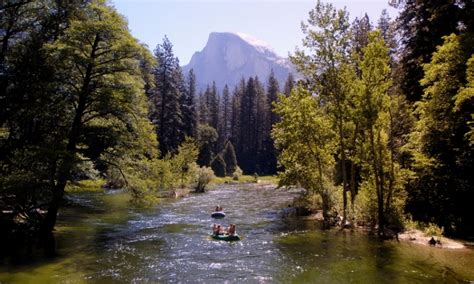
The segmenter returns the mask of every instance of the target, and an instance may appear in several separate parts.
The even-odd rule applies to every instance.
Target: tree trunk
[[[391,108],[389,108],[390,126],[389,148],[390,152],[390,174],[389,179],[388,192],[385,205],[385,210],[387,214],[387,212],[391,206],[391,199],[392,199],[394,183],[395,179],[394,158],[394,147],[393,138],[394,140],[393,133],[393,117],[392,113]]]
[[[343,226],[346,222],[347,218],[347,177],[345,163],[346,159],[346,155],[345,151],[346,149],[344,141],[343,129],[343,125],[342,118],[340,118],[339,127],[340,150],[341,152],[341,171],[343,179],[343,221],[342,219]]]
[[[351,161],[350,178],[350,184],[351,202],[351,214],[353,218],[355,214],[354,204],[355,202],[356,191],[355,193],[356,185],[356,171],[355,162],[353,161]]]
[[[322,204],[323,224],[323,228],[325,229],[329,229],[330,227],[330,218],[329,213],[330,207],[329,196],[328,192],[324,188],[323,179],[322,166],[321,161],[318,156],[317,160],[318,164],[319,185],[319,190],[322,200]]]
[[[378,215],[377,213],[378,229],[378,234],[383,235],[384,224],[383,199],[382,191],[380,182],[379,177],[379,170],[378,163],[380,162],[377,158],[377,153],[375,147],[375,141],[373,129],[373,125],[369,129],[370,135],[372,167],[374,173],[375,185],[377,195]]]
[[[329,214],[330,206],[329,207],[330,201],[329,194],[325,191],[324,190],[321,194],[322,202],[322,212],[324,220],[323,223],[323,228],[325,229],[329,229],[330,227],[330,218]]]
[[[382,150],[380,138],[380,129],[378,132],[377,142],[379,146],[378,164],[378,168],[379,174],[378,173],[379,181],[379,190],[380,192],[378,198],[378,208],[379,230],[379,234],[384,235],[385,220],[384,199],[384,186],[385,180],[383,170]]]
[[[56,222],[57,216],[64,193],[65,188],[74,164],[77,143],[81,132],[83,115],[86,109],[86,103],[89,92],[93,67],[93,63],[90,63],[87,68],[86,71],[79,95],[77,107],[69,135],[68,142],[62,163],[59,168],[57,183],[52,189],[53,196],[48,208],[48,212],[43,222],[40,233],[42,238],[50,239]],[[96,35],[94,41],[90,57],[93,61],[100,40],[98,35]]]
[[[81,99],[72,126],[66,151],[65,156],[59,170],[57,183],[52,190],[53,196],[48,208],[48,212],[43,222],[41,230],[42,237],[49,237],[54,228],[56,222],[57,216],[67,182],[69,178],[71,170],[73,166],[76,152],[76,146],[82,122],[82,117],[85,105],[85,100]]]
[[[354,161],[354,156],[356,155],[357,147],[356,148],[357,137],[359,130],[359,125],[360,124],[356,123],[352,144],[353,150],[353,156],[351,160],[350,177],[350,183],[351,203],[351,214],[354,219],[355,212],[354,205],[356,193],[356,165]]]

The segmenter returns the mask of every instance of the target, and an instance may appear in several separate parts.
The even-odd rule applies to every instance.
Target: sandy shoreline
[[[461,241],[454,240],[446,237],[441,237],[433,236],[434,240],[439,242],[435,245],[431,245],[429,242],[432,236],[431,235],[427,235],[423,232],[419,230],[414,229],[410,229],[398,234],[398,240],[401,241],[412,243],[419,245],[430,246],[446,249],[462,249],[469,248]],[[314,221],[322,221],[323,219],[321,210],[308,216],[302,216],[303,220]],[[372,231],[367,228],[361,227],[357,227],[353,229],[360,232],[369,232]]]
[[[429,246],[433,246],[429,242],[432,236],[428,236],[419,230],[415,230],[411,229],[399,234],[397,238],[401,241],[405,241],[421,245]],[[462,242],[451,239],[444,237],[438,237],[434,236],[433,238],[440,242],[434,245],[436,247],[448,249],[462,249],[467,248]]]

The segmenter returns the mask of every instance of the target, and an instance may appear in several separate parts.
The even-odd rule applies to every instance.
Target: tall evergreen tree
[[[240,137],[241,123],[240,119],[241,115],[241,99],[246,87],[246,83],[244,78],[242,78],[238,86],[235,87],[233,92],[232,99],[232,106],[231,129],[231,140],[235,146],[236,152],[240,156]]]
[[[195,96],[196,90],[196,79],[193,68],[191,69],[188,74],[186,88],[184,95],[182,96],[181,111],[183,115],[183,129],[186,136],[193,137],[195,138],[197,135],[197,131],[198,115],[197,113]]]
[[[211,163],[211,167],[215,174],[219,177],[225,177],[226,175],[226,164],[222,156],[219,154],[220,155],[216,155],[214,159],[213,159]]]
[[[472,41],[469,35],[461,36],[452,34],[444,38],[444,44],[438,47],[432,58],[431,62],[423,66],[425,74],[421,83],[424,87],[424,94],[422,99],[416,106],[416,113],[419,119],[416,123],[414,132],[410,134],[410,146],[416,178],[409,188],[408,209],[416,219],[427,222],[434,221],[445,229],[446,234],[472,235],[474,228],[473,223],[468,221],[471,216],[469,206],[464,200],[472,200],[474,193],[473,189],[474,179],[472,174],[474,167],[474,152],[467,135],[470,130],[467,121],[471,120],[474,107],[472,98],[461,105],[456,106],[456,100],[462,91],[466,81],[466,64],[474,52],[473,45],[462,45],[465,40]],[[463,46],[470,46],[469,50],[463,50]]]
[[[278,116],[275,112],[271,111],[272,109],[272,105],[277,101],[280,90],[278,81],[275,77],[272,69],[268,79],[267,88],[267,94],[269,106],[268,109],[269,109],[271,113],[269,117],[270,119],[270,125],[274,125],[278,120]]]
[[[224,159],[226,166],[226,171],[227,175],[232,175],[235,171],[238,165],[237,166],[237,161],[234,148],[232,142],[228,140],[224,149],[224,151],[222,155]]]
[[[362,49],[367,45],[369,40],[368,37],[369,32],[372,30],[372,26],[370,22],[370,20],[367,14],[366,14],[361,18],[356,18],[352,24],[352,37],[353,35],[352,43],[352,47],[356,54],[360,55],[362,53]]]
[[[223,90],[222,103],[221,110],[222,108],[222,118],[221,116],[222,125],[221,130],[222,128],[222,136],[224,140],[225,141],[231,137],[231,132],[232,110],[232,103],[228,86],[226,84]]]
[[[287,96],[289,96],[292,90],[295,86],[296,83],[294,77],[292,73],[289,73],[287,78],[285,82],[283,93]]]
[[[422,87],[419,82],[423,77],[423,71],[422,64],[430,62],[431,56],[437,46],[442,44],[442,37],[457,32],[458,26],[460,22],[459,14],[460,6],[457,1],[447,0],[434,1],[426,0],[405,0],[402,7],[402,10],[398,18],[399,26],[402,32],[402,43],[404,47],[401,56],[401,60],[403,71],[402,88],[408,99],[413,102],[421,99],[423,92]]]
[[[257,102],[259,90],[254,78],[250,77],[247,82],[246,88],[240,100],[240,123],[239,127],[240,129],[238,155],[239,163],[242,167],[242,170],[246,173],[251,174],[255,173],[256,169],[257,158],[256,154],[257,150],[256,147],[258,143],[257,138],[256,126],[257,120]]]
[[[212,87],[210,90],[208,101],[209,117],[209,125],[213,127],[214,129],[218,130],[219,128],[219,101],[219,97],[217,89],[216,84],[214,81]]]
[[[266,151],[266,155],[262,160],[262,167],[265,171],[266,174],[272,174],[276,172],[277,164],[277,152],[274,146],[273,140],[271,137],[271,130],[273,127],[280,119],[273,109],[273,105],[277,102],[280,91],[278,82],[274,76],[273,69],[268,79],[267,90],[267,94],[269,106],[268,107],[269,117],[267,133],[266,132],[263,144]]]
[[[395,61],[395,55],[398,51],[398,47],[396,26],[396,22],[391,19],[386,9],[383,9],[380,17],[378,21],[377,27],[381,32],[381,34],[386,44],[389,49],[389,53],[391,60],[391,65],[393,65]]]
[[[152,113],[152,119],[157,127],[157,132],[159,139],[159,148],[162,156],[171,153],[175,153],[179,145],[184,141],[183,122],[183,117],[181,112],[180,103],[182,94],[183,78],[178,59],[174,56],[171,43],[165,35],[162,44],[157,46],[154,53],[157,64],[153,71],[156,82],[156,88],[152,97],[153,101],[156,106],[156,113]]]
[[[198,121],[200,125],[208,124],[209,112],[208,105],[207,107],[206,93],[204,93],[200,92],[198,98]]]
[[[269,124],[270,109],[269,108],[268,98],[262,83],[260,81],[256,75],[255,79],[254,79],[257,92],[256,103],[257,104],[255,118],[256,116],[255,135],[256,139],[255,152],[257,159],[255,167],[255,172],[259,174],[263,174],[265,170],[264,165],[268,157],[268,149],[264,147],[267,146],[263,143],[268,139],[270,132],[271,127]]]

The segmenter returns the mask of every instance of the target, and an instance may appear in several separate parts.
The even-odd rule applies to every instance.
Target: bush
[[[257,173],[255,172],[253,176],[254,178],[254,182],[257,183],[258,183],[258,177],[259,177]]]
[[[232,179],[236,181],[237,181],[242,177],[243,173],[243,172],[240,167],[237,166],[235,170],[232,174]]]
[[[363,180],[360,185],[359,191],[355,199],[354,210],[356,221],[365,225],[375,225],[377,222],[377,198],[376,194],[372,180]]]
[[[443,228],[441,228],[435,224],[433,223],[426,223],[422,222],[414,221],[410,218],[408,218],[405,222],[405,227],[408,229],[414,229],[419,230],[425,233],[426,235],[431,236],[438,236],[438,237],[442,236],[444,232]]]
[[[195,189],[196,192],[200,193],[205,192],[206,187],[215,176],[213,171],[211,168],[207,167],[199,167],[196,171],[195,180],[196,184]]]

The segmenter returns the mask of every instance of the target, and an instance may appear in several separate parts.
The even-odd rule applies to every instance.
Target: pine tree
[[[268,108],[271,112],[270,117],[270,125],[274,125],[278,120],[279,119],[277,114],[272,111],[272,105],[277,101],[278,97],[278,95],[280,92],[279,84],[274,75],[274,73],[272,69],[268,79],[267,88],[267,94],[269,106]]]
[[[238,86],[235,87],[233,93],[232,98],[231,131],[231,140],[235,147],[237,155],[240,155],[240,131],[241,129],[240,124],[241,124],[240,120],[241,110],[240,112],[241,106],[241,99],[246,87],[246,81],[242,78]]]
[[[264,89],[263,85],[256,76],[254,80],[257,92],[256,103],[257,104],[255,117],[256,117],[255,133],[256,141],[255,150],[255,154],[257,158],[255,166],[255,172],[259,174],[264,173],[265,169],[264,165],[266,162],[268,157],[267,148],[265,148],[264,142],[268,140],[270,129],[269,121],[270,111],[268,107],[269,105],[266,93]]]
[[[227,175],[231,176],[233,174],[237,167],[237,161],[234,148],[232,143],[231,141],[227,141],[224,151],[222,155],[224,159],[226,166],[226,171]]]
[[[178,59],[174,56],[171,43],[165,35],[162,44],[157,46],[154,53],[157,64],[153,72],[156,80],[156,88],[152,97],[156,107],[156,113],[152,115],[152,119],[157,127],[157,132],[159,139],[159,147],[162,156],[168,153],[175,153],[179,146],[184,140],[183,123],[183,119],[180,106],[182,86],[184,85],[182,73]]]
[[[208,94],[208,99],[209,119],[209,125],[213,127],[215,130],[219,129],[219,97],[217,89],[216,84],[214,81],[209,93]]]
[[[209,112],[208,105],[207,107],[206,94],[201,92],[200,91],[198,98],[198,121],[200,125],[208,124]]]
[[[186,136],[193,137],[195,138],[197,134],[197,130],[198,116],[196,108],[196,102],[195,98],[196,88],[196,78],[193,69],[191,69],[188,75],[185,93],[182,97],[181,111],[183,115],[183,122],[184,132]]]
[[[436,1],[424,0],[405,0],[398,19],[399,25],[402,32],[402,42],[403,48],[401,56],[401,63],[403,69],[402,88],[408,99],[413,102],[421,99],[423,92],[422,87],[419,83],[423,76],[423,71],[422,64],[430,62],[431,56],[437,46],[442,44],[442,37],[456,32],[461,19],[458,16],[461,5],[458,5],[457,1],[445,0]]]
[[[432,58],[431,62],[423,66],[425,74],[421,83],[424,88],[424,94],[422,99],[416,106],[416,113],[419,119],[416,123],[414,132],[410,134],[410,146],[413,162],[412,166],[416,173],[416,179],[409,189],[408,209],[416,219],[427,222],[435,221],[438,225],[443,226],[447,234],[471,235],[474,230],[473,225],[466,220],[471,219],[469,205],[462,201],[472,199],[474,179],[472,173],[474,168],[473,149],[466,135],[469,131],[469,126],[466,122],[472,119],[472,99],[462,106],[456,100],[464,88],[466,80],[466,64],[474,52],[472,43],[468,50],[463,50],[463,42],[469,38],[469,33],[466,37],[452,34],[444,38],[444,44],[438,47]]]
[[[226,164],[224,160],[221,155],[217,155],[213,160],[211,163],[211,167],[214,172],[216,176],[221,177],[225,177],[226,175]]]
[[[239,149],[238,153],[239,163],[242,167],[244,173],[252,174],[256,172],[257,156],[257,144],[258,144],[256,128],[257,120],[257,109],[258,87],[255,82],[254,78],[250,77],[247,82],[246,88],[240,100],[240,122]]]
[[[362,53],[362,49],[367,45],[369,40],[368,37],[369,32],[372,30],[372,26],[370,22],[370,20],[367,14],[366,14],[361,18],[362,19],[356,18],[352,24],[352,34],[353,38],[352,47],[355,52],[359,55]]]
[[[377,25],[377,27],[381,32],[383,38],[385,42],[389,49],[389,53],[391,60],[391,64],[393,67],[395,60],[395,55],[398,50],[398,43],[396,37],[396,24],[390,17],[386,9],[383,9]]]
[[[222,105],[221,107],[222,111],[222,118],[221,116],[222,125],[221,130],[222,128],[222,136],[224,139],[224,141],[228,140],[231,136],[231,132],[232,110],[232,103],[228,86],[226,84],[223,90]]]
[[[269,77],[267,87],[267,94],[269,106],[268,107],[269,116],[268,126],[267,133],[266,131],[263,144],[266,151],[266,155],[262,160],[263,166],[262,166],[265,170],[265,174],[273,174],[276,172],[277,164],[277,152],[274,146],[273,141],[271,137],[271,130],[273,127],[280,119],[273,109],[273,107],[277,102],[280,91],[278,82],[274,76],[273,69]]]
[[[289,73],[287,78],[285,82],[284,88],[284,92],[283,93],[287,96],[289,96],[296,83],[294,77],[292,73]]]
[[[210,143],[205,143],[200,149],[197,161],[198,165],[203,166],[201,167],[210,166],[214,156],[212,148],[213,148]]]

